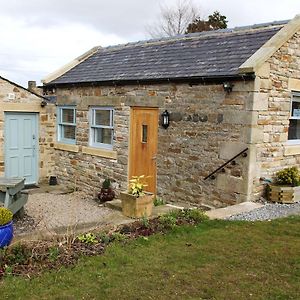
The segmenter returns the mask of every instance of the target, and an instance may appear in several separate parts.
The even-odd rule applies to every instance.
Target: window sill
[[[296,155],[300,154],[300,144],[288,144],[284,146],[284,154],[285,156]]]
[[[106,158],[117,159],[117,152],[112,150],[100,149],[96,148],[88,147],[83,146],[82,149],[82,153]]]
[[[58,150],[60,150],[72,152],[78,153],[79,151],[79,146],[77,145],[67,144],[59,143],[55,143],[54,148]]]

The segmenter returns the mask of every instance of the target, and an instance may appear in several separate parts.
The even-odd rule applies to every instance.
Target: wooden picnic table
[[[24,206],[26,203],[28,199],[28,194],[22,191],[25,185],[25,179],[23,178],[12,178],[0,177],[0,202],[2,202],[6,208],[10,209],[14,215],[18,212],[23,213],[24,211]]]

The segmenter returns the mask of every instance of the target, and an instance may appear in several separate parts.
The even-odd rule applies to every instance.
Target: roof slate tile
[[[272,26],[265,24],[270,26],[258,27],[251,27],[238,30],[228,30],[179,36],[172,39],[166,39],[134,43],[105,48],[101,48],[93,55],[48,84],[60,84],[116,81],[145,80],[187,78],[229,76],[238,75],[238,68],[266,42],[282,28],[283,24]]]

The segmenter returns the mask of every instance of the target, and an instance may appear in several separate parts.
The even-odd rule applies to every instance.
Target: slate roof
[[[73,68],[46,85],[61,84],[103,82],[136,81],[159,80],[193,78],[209,78],[228,77],[238,75],[238,68],[267,41],[279,31],[287,23],[288,22],[286,21],[237,28],[198,33],[157,40],[152,40],[103,48],[99,48],[97,52]]]

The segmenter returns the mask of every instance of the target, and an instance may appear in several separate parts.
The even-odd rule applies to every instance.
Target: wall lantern
[[[224,91],[226,91],[228,93],[232,92],[233,87],[234,85],[230,82],[224,82],[223,85]]]
[[[162,126],[166,129],[169,127],[170,115],[168,111],[166,109],[162,114]]]

